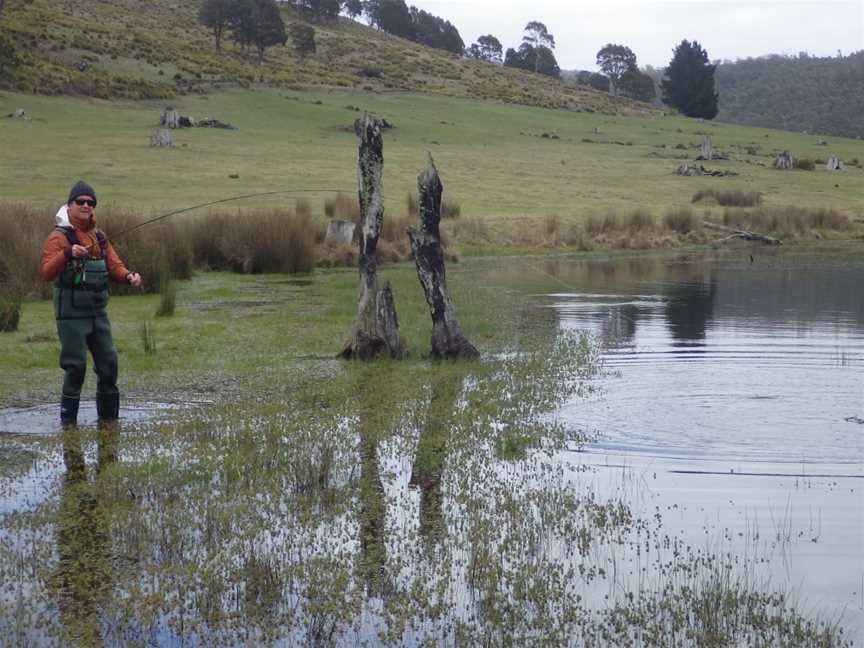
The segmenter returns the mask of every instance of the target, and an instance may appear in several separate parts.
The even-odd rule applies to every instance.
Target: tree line
[[[721,62],[717,67],[717,87],[723,98],[718,119],[742,124],[851,137],[864,137],[864,121],[861,117],[864,112],[864,50],[850,54],[831,57],[816,57],[803,52],[793,56],[772,55],[763,57]]]
[[[365,16],[370,25],[385,32],[431,47],[455,54],[558,78],[562,75],[555,55],[555,37],[543,22],[528,21],[520,46],[503,51],[502,43],[491,34],[481,36],[467,48],[456,27],[448,21],[400,0],[288,0],[287,4],[311,21],[333,20],[343,13],[353,18]],[[242,47],[255,46],[261,63],[266,47],[290,42],[301,57],[315,51],[314,29],[309,25],[294,23],[286,29],[276,0],[204,0],[200,8],[199,21],[213,31],[216,49],[220,49],[223,36],[228,32]],[[718,113],[718,99],[714,78],[715,66],[709,63],[706,51],[695,41],[684,40],[675,48],[673,57],[660,84],[663,102],[690,116],[711,119]],[[654,78],[639,70],[635,53],[624,45],[609,43],[598,51],[595,62],[603,74],[589,72],[577,75],[577,81],[599,90],[647,102],[654,101],[656,94]]]

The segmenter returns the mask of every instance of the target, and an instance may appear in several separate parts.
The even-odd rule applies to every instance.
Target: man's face
[[[97,203],[93,197],[86,195],[80,195],[68,204],[68,210],[70,221],[81,226],[89,222]]]

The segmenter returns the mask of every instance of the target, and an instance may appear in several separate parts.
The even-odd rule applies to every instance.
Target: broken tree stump
[[[151,131],[150,138],[150,147],[169,147],[173,146],[170,130],[163,128],[156,128]]]
[[[382,192],[383,154],[382,121],[365,114],[362,119],[355,120],[354,128],[359,140],[358,180],[359,184],[359,200],[361,213],[359,263],[360,283],[358,293],[358,308],[350,336],[339,356],[348,359],[353,358],[367,360],[385,354],[393,358],[401,357],[402,350],[393,295],[389,282],[379,289],[377,279],[377,244],[383,222],[383,197]]]
[[[790,151],[785,150],[780,154],[779,154],[775,160],[774,165],[775,168],[783,170],[790,170],[794,168],[794,160],[792,155]]]
[[[703,135],[701,154],[694,159],[697,161],[726,160],[727,158],[721,152],[714,149],[712,143],[710,136],[706,135]]]
[[[418,176],[420,230],[409,228],[408,233],[419,279],[429,306],[432,320],[432,356],[440,358],[479,358],[479,352],[463,335],[457,321],[455,308],[449,295],[446,284],[444,257],[440,239],[441,202],[443,187],[433,160],[430,154],[425,170]]]
[[[841,160],[835,155],[831,155],[826,164],[826,169],[829,171],[838,171],[843,169],[843,165]]]

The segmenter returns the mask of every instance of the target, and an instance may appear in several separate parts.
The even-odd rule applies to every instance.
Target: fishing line
[[[305,189],[274,191],[262,192],[235,196],[199,204],[166,213],[138,224],[119,233],[111,237],[113,241],[122,237],[136,230],[148,225],[182,213],[206,207],[229,202],[258,197],[277,195],[297,194],[308,193],[351,193],[341,189],[320,188],[322,189]]]
[[[304,189],[273,191],[239,195],[195,205],[172,211],[167,213],[145,221],[123,231],[116,235],[112,235],[111,239],[115,240],[145,226],[179,214],[210,206],[251,198],[276,195],[283,195],[313,193],[326,193],[347,194],[350,196],[355,190],[336,189],[328,188],[321,188],[317,189]],[[394,202],[394,199],[388,198],[383,198],[383,202]]]

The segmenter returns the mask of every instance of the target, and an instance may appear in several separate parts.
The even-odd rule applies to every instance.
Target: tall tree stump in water
[[[400,357],[402,351],[393,294],[389,281],[379,290],[377,279],[377,245],[383,221],[382,177],[383,173],[383,145],[380,120],[365,115],[354,122],[355,132],[359,138],[359,159],[358,164],[359,200],[361,213],[359,263],[360,284],[358,294],[358,309],[350,336],[339,356],[344,358],[371,359],[381,354],[386,354],[394,358]]]
[[[409,228],[408,233],[419,279],[425,293],[426,300],[429,305],[433,324],[432,337],[432,356],[442,358],[479,358],[479,352],[463,335],[457,321],[455,309],[446,287],[445,266],[439,231],[443,187],[430,154],[425,170],[418,176],[420,229]]]

